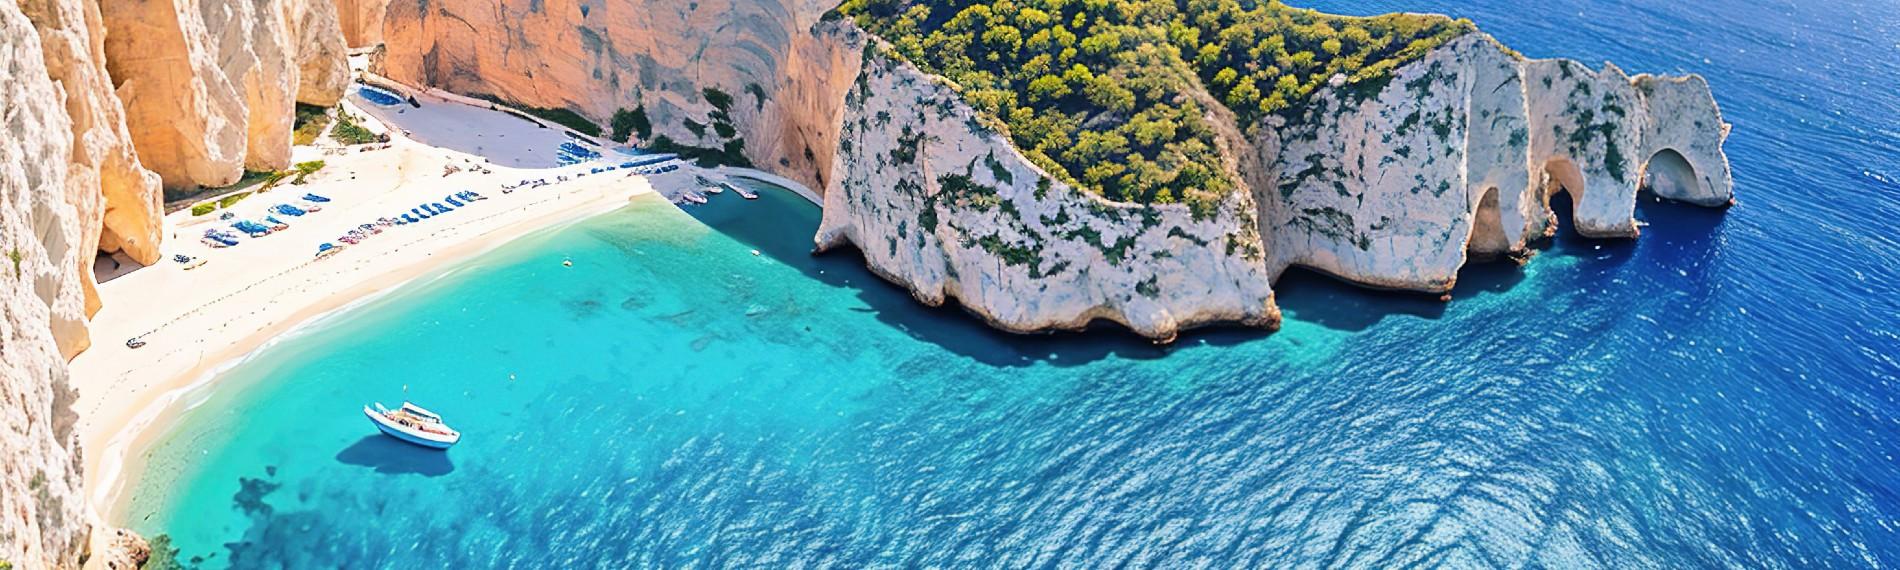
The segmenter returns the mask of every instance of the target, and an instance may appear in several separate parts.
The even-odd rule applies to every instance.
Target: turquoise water
[[[1463,272],[1454,302],[1367,292],[1296,272],[1275,285],[1288,318],[1284,331],[1200,330],[1163,349],[1115,331],[1028,338],[993,333],[954,309],[926,309],[864,270],[853,254],[808,255],[818,210],[780,190],[749,203],[727,194],[686,214],[656,201],[523,240],[306,329],[231,370],[153,449],[127,522],[209,567],[354,567],[1218,566],[1885,567],[1900,564],[1900,402],[1900,236],[1900,96],[1882,86],[1900,85],[1900,12],[1877,2],[1759,3],[1711,8],[1682,2],[1564,0],[1529,11],[1507,0],[1315,2],[1332,11],[1447,11],[1472,18],[1528,55],[1614,59],[1630,69],[1706,73],[1736,129],[1729,146],[1743,205],[1725,212],[1644,202],[1638,215],[1654,224],[1634,243],[1559,238],[1526,267],[1481,264]],[[380,437],[358,410],[367,401],[397,402],[408,397],[444,414],[467,436],[447,454],[426,453]]]

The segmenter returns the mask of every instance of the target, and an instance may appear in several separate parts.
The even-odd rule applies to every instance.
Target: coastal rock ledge
[[[1239,172],[1249,188],[1225,197],[1216,211],[1195,213],[1177,204],[1122,205],[1060,183],[1032,165],[940,80],[875,48],[867,50],[855,86],[846,96],[844,118],[816,245],[822,251],[854,243],[872,270],[934,306],[951,298],[998,328],[1019,332],[1080,328],[1097,319],[1112,321],[1160,342],[1171,341],[1180,329],[1214,322],[1273,327],[1280,320],[1270,285],[1287,267],[1302,266],[1373,288],[1447,293],[1467,260],[1525,255],[1533,243],[1558,231],[1552,199],[1572,199],[1574,230],[1591,238],[1634,238],[1640,233],[1633,213],[1639,191],[1647,189],[1664,198],[1715,208],[1732,203],[1732,177],[1722,146],[1729,129],[1702,77],[1628,76],[1611,64],[1596,72],[1572,60],[1524,60],[1483,33],[1471,33],[1395,70],[1383,85],[1322,88],[1297,116],[1268,118],[1248,128],[1227,124],[1221,141],[1227,169]],[[821,29],[851,42],[858,33]]]
[[[1279,322],[1252,196],[1244,192],[1229,193],[1209,212],[1195,212],[1183,204],[1132,205],[1113,202],[1062,182],[1029,162],[992,123],[979,116],[947,83],[877,49],[864,50],[856,86],[846,94],[844,118],[816,241],[819,252],[855,243],[873,272],[908,288],[919,301],[935,306],[955,297],[962,307],[998,328],[1014,332],[1081,329],[1098,319],[1113,321],[1151,339],[1172,340],[1182,328],[1224,322],[1273,327]],[[846,25],[828,32],[853,41],[860,34]]]
[[[1506,50],[1488,35],[1474,32],[1398,69],[1384,88],[1367,97],[1349,89],[1325,89],[1296,121],[1264,126],[1256,132],[1278,131],[1278,139],[1265,141],[1263,160],[1275,166],[1256,190],[1271,205],[1265,218],[1279,269],[1297,264],[1367,286],[1438,293],[1452,289],[1458,269],[1468,260],[1526,253],[1529,244],[1558,230],[1550,201],[1567,197],[1573,205],[1573,226],[1581,236],[1630,239],[1640,234],[1633,212],[1640,189],[1665,198],[1714,208],[1731,204],[1733,180],[1723,147],[1729,128],[1702,77],[1629,76],[1610,63],[1597,72],[1571,60],[1526,60]]]
[[[752,3],[616,0],[514,4],[493,0],[434,0],[425,7],[392,3],[384,21],[386,74],[402,82],[576,113],[638,143],[749,162],[822,192],[824,214],[813,243],[820,252],[855,246],[871,269],[931,306],[953,301],[998,328],[1019,332],[1082,328],[1094,321],[1110,321],[1162,342],[1186,328],[1220,322],[1273,328],[1280,320],[1271,283],[1289,267],[1300,266],[1373,288],[1446,293],[1467,260],[1527,256],[1532,245],[1558,231],[1551,201],[1571,200],[1573,231],[1594,238],[1636,237],[1635,199],[1644,188],[1663,198],[1714,207],[1731,203],[1733,182],[1722,146],[1729,130],[1701,77],[1629,76],[1611,64],[1596,70],[1570,60],[1527,60],[1476,29],[1457,34],[1373,77],[1336,77],[1291,108],[1243,123],[1198,80],[1186,79],[1178,97],[1205,111],[1221,172],[1238,187],[1215,194],[1188,187],[1175,196],[1181,203],[1121,204],[1051,174],[1016,148],[1004,120],[975,110],[960,87],[914,63],[846,17],[825,17],[835,2],[783,0]]]

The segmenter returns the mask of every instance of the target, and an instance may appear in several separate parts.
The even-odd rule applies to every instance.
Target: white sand
[[[292,227],[262,238],[243,238],[239,246],[214,250],[198,241],[205,227],[230,227],[213,216],[195,219],[185,210],[166,217],[165,259],[155,266],[126,273],[99,286],[104,307],[92,320],[93,347],[71,363],[89,494],[99,522],[123,520],[125,473],[140,469],[135,451],[148,444],[153,424],[180,413],[179,399],[196,383],[211,382],[219,368],[234,363],[293,326],[529,232],[620,208],[636,195],[662,189],[672,196],[695,185],[694,168],[655,177],[630,176],[620,171],[589,175],[539,188],[521,188],[505,195],[500,186],[522,180],[574,176],[602,163],[545,170],[524,170],[488,164],[492,175],[465,171],[444,177],[444,165],[471,167],[484,159],[396,136],[388,149],[325,155],[325,148],[297,147],[296,160],[325,159],[328,165],[302,185],[285,184],[232,206],[239,217],[261,221],[264,209],[314,193],[334,199],[321,210],[302,217],[276,216]],[[457,190],[473,190],[489,198],[415,224],[395,226],[324,260],[313,259],[317,248],[360,224],[403,213],[425,202],[439,202]],[[170,259],[175,253],[203,257],[209,263],[189,272]],[[140,336],[148,345],[130,350],[124,341]],[[488,148],[505,154],[526,149]],[[502,115],[500,119],[526,125],[520,119]],[[478,115],[492,111],[465,109]]]

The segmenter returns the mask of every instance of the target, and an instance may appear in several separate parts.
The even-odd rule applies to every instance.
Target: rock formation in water
[[[816,240],[820,250],[855,243],[874,272],[909,288],[919,301],[938,306],[951,297],[998,328],[1019,332],[1083,328],[1096,319],[1112,320],[1151,338],[1172,339],[1180,328],[1222,321],[1271,327],[1278,321],[1251,195],[1230,192],[1212,212],[1196,213],[1184,204],[1146,205],[1120,204],[1071,187],[1032,164],[943,81],[875,49],[864,50],[855,87],[847,95],[833,179],[824,188],[823,220]],[[820,32],[847,40],[860,34],[845,24]]]
[[[161,184],[184,187],[235,182],[244,168],[277,169],[288,166],[294,101],[333,106],[341,97],[349,77],[335,7],[327,0],[272,0],[249,2],[222,0],[22,0],[0,6],[0,59],[6,81],[0,83],[0,110],[8,127],[0,149],[0,279],[0,407],[10,429],[0,436],[0,455],[10,459],[0,475],[0,560],[22,568],[77,567],[92,533],[81,494],[80,462],[65,361],[91,345],[85,322],[100,306],[91,266],[97,252],[122,253],[142,264],[158,263],[163,232]],[[136,535],[120,533],[97,557],[122,566],[138,561]]]
[[[1385,88],[1364,98],[1336,88],[1323,90],[1298,120],[1260,130],[1279,134],[1260,146],[1272,170],[1255,193],[1272,204],[1265,218],[1279,268],[1299,264],[1368,286],[1432,292],[1449,291],[1468,256],[1487,257],[1524,252],[1529,243],[1557,231],[1549,201],[1563,195],[1574,203],[1574,226],[1580,234],[1595,237],[1636,237],[1634,208],[1638,190],[1647,186],[1662,197],[1708,206],[1723,206],[1731,200],[1732,180],[1722,144],[1728,133],[1706,83],[1699,77],[1628,76],[1611,64],[1598,73],[1569,60],[1524,60],[1509,53],[1488,36],[1473,33],[1397,70]]]
[[[1561,195],[1575,203],[1574,230],[1591,237],[1635,237],[1634,203],[1638,190],[1710,207],[1729,203],[1732,183],[1722,145],[1728,130],[1701,77],[1627,76],[1613,65],[1596,72],[1569,60],[1525,60],[1482,33],[1467,33],[1395,68],[1383,82],[1321,87],[1297,113],[1268,115],[1257,124],[1240,124],[1198,86],[1185,95],[1208,103],[1226,170],[1244,187],[1205,213],[1170,204],[1120,204],[1071,187],[1032,164],[949,84],[881,51],[849,22],[815,22],[817,5],[768,3],[738,6],[676,1],[548,1],[516,6],[492,0],[437,0],[425,10],[399,2],[387,15],[388,73],[398,80],[544,107],[571,109],[604,125],[621,109],[641,109],[652,127],[635,138],[713,147],[738,143],[751,162],[824,191],[824,221],[815,240],[821,251],[852,243],[873,270],[932,305],[952,299],[1000,328],[1022,331],[1080,327],[1097,318],[1118,322],[1144,335],[1167,340],[1180,328],[1212,322],[1278,323],[1269,283],[1289,266],[1303,266],[1371,287],[1445,293],[1467,260],[1519,254],[1556,230],[1549,201]],[[724,108],[706,100],[707,87],[739,95]]]

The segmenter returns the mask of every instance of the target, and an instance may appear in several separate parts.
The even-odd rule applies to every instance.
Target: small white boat
[[[703,195],[693,191],[688,191],[682,194],[682,198],[688,202],[696,204],[706,204],[709,200]]]
[[[412,444],[438,449],[446,449],[459,442],[460,434],[446,425],[439,415],[405,401],[398,410],[389,410],[379,403],[364,407],[364,412],[384,434]]]
[[[756,200],[759,195],[742,187],[734,185],[727,185],[731,188],[739,195],[743,198],[749,200]]]

